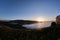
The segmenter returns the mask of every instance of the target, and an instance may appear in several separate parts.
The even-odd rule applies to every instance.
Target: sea
[[[48,27],[52,26],[51,25],[52,21],[47,21],[49,22],[40,22],[32,24],[28,24],[24,25],[23,26],[29,29],[40,29]]]

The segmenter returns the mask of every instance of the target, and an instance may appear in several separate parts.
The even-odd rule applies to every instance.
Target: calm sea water
[[[28,28],[31,29],[39,29],[43,28],[48,27],[50,26],[52,22],[43,22],[39,23],[31,24],[27,25],[23,25],[23,26]]]

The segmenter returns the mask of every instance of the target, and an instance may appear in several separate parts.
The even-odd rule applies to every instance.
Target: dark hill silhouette
[[[12,20],[9,22],[17,23],[22,25],[27,24],[37,23],[37,21],[27,20]]]
[[[9,20],[11,21],[2,20],[4,21],[0,20],[0,25],[4,25],[14,28],[22,28],[22,25],[28,24],[37,23],[37,21],[33,21],[27,20]],[[24,26],[23,28],[25,28]]]

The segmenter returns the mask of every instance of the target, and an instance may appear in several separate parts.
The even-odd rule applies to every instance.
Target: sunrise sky
[[[54,20],[55,17],[60,14],[60,0],[0,0],[0,19],[22,19],[33,20],[37,18],[41,18],[50,19],[50,18]]]

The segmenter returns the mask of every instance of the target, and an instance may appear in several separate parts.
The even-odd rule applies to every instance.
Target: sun
[[[37,18],[36,21],[41,22],[42,21],[46,21],[46,19],[44,18]]]
[[[39,19],[36,21],[45,21],[43,19]]]
[[[37,17],[32,20],[34,20],[38,22],[42,22],[49,21],[48,18],[44,17]]]
[[[38,21],[44,21],[44,19],[43,18],[39,18],[39,19],[36,20]]]

